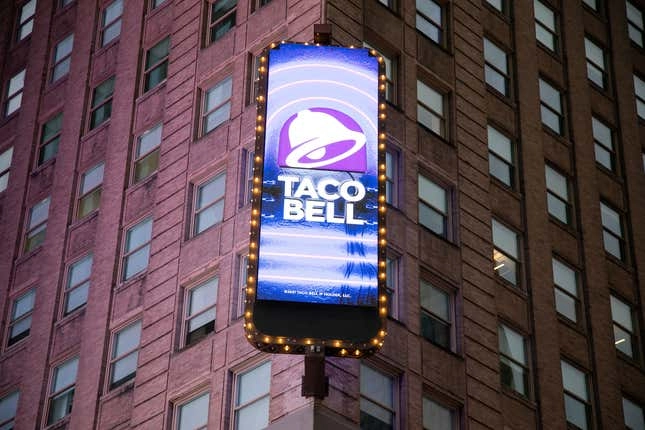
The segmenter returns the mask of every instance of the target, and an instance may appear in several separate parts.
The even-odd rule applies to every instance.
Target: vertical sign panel
[[[302,302],[375,306],[377,302],[378,217],[377,143],[378,135],[378,62],[367,50],[299,45],[284,45],[270,52],[266,117],[266,130],[257,295],[258,299]]]
[[[384,166],[382,124],[384,104],[380,104],[384,86],[379,84],[380,60],[366,49],[294,44],[281,44],[269,50],[262,62],[263,81],[258,120],[261,136],[258,141],[250,253],[250,276],[256,313],[264,323],[257,322],[257,329],[286,341],[303,335],[323,344],[330,339],[340,339],[337,333],[344,329],[337,321],[346,321],[348,325],[361,324],[359,314],[370,320],[364,334],[350,330],[351,343],[360,339],[379,343],[377,332],[383,333],[382,320],[377,331],[373,322],[384,318],[383,308],[386,297],[382,295],[384,278]],[[310,336],[300,330],[289,333],[298,313],[318,320],[317,326],[308,321],[314,333]],[[263,336],[253,327],[252,308],[247,307],[247,335],[250,339]],[[319,327],[326,324],[332,329],[329,336]]]

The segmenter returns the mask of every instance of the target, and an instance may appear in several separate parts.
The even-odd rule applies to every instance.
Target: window
[[[540,1],[538,0],[534,0],[535,22],[536,39],[541,45],[554,52],[557,52],[558,48],[558,36],[556,30],[556,17],[554,11],[549,7]]]
[[[74,0],[60,0],[59,3],[59,8],[61,9],[71,4]]]
[[[24,252],[30,252],[42,244],[45,238],[50,200],[49,196],[33,206],[29,212],[29,216],[28,227],[25,235]]]
[[[380,3],[392,10],[396,10],[396,5],[395,0],[378,0],[379,2]]]
[[[48,412],[47,425],[50,425],[62,419],[71,413],[72,409],[78,365],[78,356],[61,364],[54,369],[52,379],[48,403]]]
[[[111,77],[96,87],[93,92],[90,116],[90,122],[89,129],[92,130],[109,119],[111,115],[112,105],[112,99],[114,88],[114,82],[115,78]]]
[[[486,0],[486,3],[492,7],[500,12],[504,13],[504,4],[503,0]]]
[[[272,0],[253,0],[251,3],[252,8],[251,11],[254,12],[258,9],[264,6],[270,2]]]
[[[367,43],[368,42],[363,42],[363,46],[371,50],[375,50],[383,59],[385,67],[386,83],[385,96],[387,101],[393,104],[397,104],[396,84],[397,64],[398,62],[396,58],[392,58],[389,56],[384,55],[381,51]]]
[[[394,391],[395,381],[393,377],[382,373],[362,363],[360,366],[360,429],[377,429],[381,430],[390,429],[395,429],[396,415],[395,395]]]
[[[151,48],[146,53],[144,76],[144,93],[154,88],[166,79],[167,75],[169,49],[170,41],[170,37],[166,37]]]
[[[489,125],[487,129],[489,156],[489,173],[494,177],[509,187],[513,187],[515,174],[513,161],[514,157],[513,144],[511,140],[495,128]]]
[[[442,237],[447,237],[448,211],[448,202],[447,193],[445,189],[420,174],[418,175],[419,217],[419,223]]]
[[[110,364],[110,375],[109,379],[110,383],[109,389],[113,389],[134,378],[136,374],[138,355],[141,333],[141,321],[137,321],[115,333],[112,342],[112,350]]]
[[[446,121],[444,111],[444,100],[443,95],[417,79],[417,121],[425,127],[444,138],[446,137]]]
[[[234,421],[234,430],[259,430],[264,428],[268,425],[269,421],[270,385],[271,375],[271,362],[266,362],[252,369],[236,375],[235,392]]]
[[[485,77],[486,83],[500,93],[506,96],[508,95],[509,83],[508,61],[506,52],[488,39],[484,37]]]
[[[207,90],[204,97],[202,120],[202,133],[207,134],[221,124],[229,119],[231,106],[232,84],[232,77],[227,77],[222,81]]]
[[[95,210],[99,207],[100,199],[102,191],[102,184],[104,172],[104,163],[100,163],[87,171],[81,177],[80,193],[77,209],[77,218],[82,218]]]
[[[416,28],[433,41],[439,44],[443,44],[443,12],[440,4],[433,0],[416,0]]]
[[[386,160],[386,188],[385,192],[386,196],[386,202],[394,207],[398,206],[399,196],[398,188],[399,178],[399,152],[391,149],[386,149],[385,162]]]
[[[35,290],[32,289],[18,298],[14,301],[11,313],[11,319],[9,323],[8,338],[7,346],[10,346],[27,337],[30,333],[35,297]]]
[[[20,108],[22,99],[26,71],[27,70],[23,69],[11,78],[9,81],[6,92],[5,112],[5,116],[8,116],[15,112]]]
[[[635,403],[623,397],[622,400],[623,413],[625,425],[628,430],[645,430],[645,419],[643,411],[643,408],[639,406]]]
[[[56,156],[58,151],[62,126],[63,116],[62,112],[57,114],[57,115],[45,123],[42,127],[40,140],[38,150],[38,167]]]
[[[210,397],[208,392],[207,392],[179,406],[178,410],[176,424],[176,430],[206,430],[208,421],[209,403]]]
[[[15,391],[1,398],[0,399],[0,429],[5,430],[12,430],[15,425],[14,419],[16,415],[19,397],[19,391]]]
[[[645,119],[645,82],[641,79],[638,76],[634,75],[634,81],[635,93],[636,101],[637,113],[640,119]]]
[[[64,295],[64,314],[66,315],[85,305],[87,301],[90,284],[90,279],[93,261],[93,256],[90,254],[70,265],[68,272]]]
[[[595,11],[598,11],[598,5],[597,0],[582,0],[582,3],[590,8]]]
[[[153,222],[151,218],[147,218],[127,230],[123,262],[123,281],[127,280],[137,274],[146,270],[148,264],[150,251],[150,245]]]
[[[237,0],[216,0],[211,3],[207,1],[207,5],[209,12],[208,41],[212,43],[218,40],[236,26],[236,10]]]
[[[186,345],[192,344],[200,340],[208,334],[214,332],[215,328],[216,312],[216,305],[218,289],[218,278],[215,277],[187,291],[185,324],[186,336]]]
[[[246,104],[248,105],[255,104],[259,89],[259,84],[260,76],[259,72],[260,62],[260,55],[254,55],[249,52],[248,61],[248,76],[247,99]]]
[[[630,1],[626,1],[626,10],[628,25],[628,33],[630,40],[637,44],[641,49],[644,45],[643,40],[643,33],[645,30],[642,11],[632,3]]]
[[[10,172],[13,150],[13,146],[0,154],[0,192],[1,192],[7,189]]]
[[[69,73],[74,39],[74,35],[72,33],[57,44],[54,50],[52,69],[51,82],[55,82]]]
[[[160,153],[160,146],[163,128],[163,124],[157,124],[152,128],[143,133],[137,140],[136,151],[134,165],[133,183],[137,183],[148,177],[158,169]]]
[[[566,224],[570,224],[571,210],[571,204],[569,200],[569,187],[567,178],[549,166],[545,164],[545,170],[547,194],[547,207],[549,214],[558,220]]]
[[[252,197],[254,166],[254,151],[243,149],[242,152],[241,186],[240,199],[240,206],[242,207],[251,203]]]
[[[494,245],[493,252],[494,271],[498,276],[514,285],[518,284],[519,251],[517,234],[494,219],[492,221],[492,236]]]
[[[564,394],[565,410],[567,422],[581,429],[586,429],[590,428],[589,423],[590,406],[589,393],[586,374],[564,361],[561,361],[561,369],[563,382]]]
[[[528,398],[528,379],[527,356],[525,349],[525,340],[522,335],[502,324],[498,329],[500,357],[500,373],[502,385]]]
[[[605,251],[622,261],[623,257],[624,247],[622,229],[622,223],[620,214],[605,203],[601,202],[601,218],[603,230],[603,239]]]
[[[540,78],[539,81],[539,87],[541,110],[541,115],[542,123],[557,134],[562,135],[563,133],[563,119],[561,95],[559,91],[549,84]]]
[[[155,9],[164,3],[165,3],[166,0],[152,0],[151,4],[151,8],[154,9]]]
[[[422,336],[437,345],[447,349],[451,349],[452,343],[452,325],[453,317],[452,313],[451,296],[449,293],[432,285],[428,281],[420,280],[420,287],[421,319],[421,332]]]
[[[32,33],[35,16],[36,8],[36,0],[30,0],[22,5],[18,19],[17,41],[20,41],[24,39]]]
[[[585,36],[585,49],[587,68],[587,78],[599,87],[604,89],[606,87],[607,81],[606,63],[604,50]]]
[[[437,429],[452,430],[457,428],[455,415],[454,411],[441,405],[438,403],[423,396],[422,402],[423,414],[423,430],[433,430]]]
[[[615,344],[615,348],[631,358],[637,358],[637,347],[638,343],[634,333],[634,320],[631,308],[628,304],[612,295],[610,297],[611,311],[613,323],[613,328]]]
[[[222,222],[224,211],[224,204],[225,190],[226,174],[222,173],[214,178],[198,186],[197,185],[196,197],[194,206],[193,235],[196,235],[213,226]]]
[[[238,276],[237,281],[238,289],[238,293],[235,316],[240,317],[244,314],[246,301],[246,292],[248,272],[248,255],[239,255],[237,258],[237,272]]]
[[[115,0],[106,7],[103,11],[101,21],[100,34],[101,46],[105,46],[120,35],[121,29],[121,20],[123,9],[123,0]]]
[[[399,277],[400,257],[390,256],[386,256],[386,293],[388,297],[388,314],[391,318],[398,319],[398,303],[399,281]]]
[[[577,316],[579,312],[580,304],[578,296],[578,286],[577,273],[567,265],[555,258],[552,258],[552,265],[553,279],[555,290],[555,301],[556,311],[561,315],[574,322],[577,322]]]
[[[614,172],[616,155],[615,154],[613,142],[613,132],[607,125],[593,115],[592,120],[592,127],[594,143],[594,149],[596,162]]]

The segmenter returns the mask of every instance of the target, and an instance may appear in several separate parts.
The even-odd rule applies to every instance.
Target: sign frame
[[[326,355],[359,358],[372,354],[382,347],[386,333],[386,326],[388,310],[388,297],[386,287],[386,229],[385,225],[386,205],[385,191],[386,185],[386,163],[385,159],[386,135],[385,131],[386,109],[385,92],[386,86],[385,63],[383,58],[373,49],[337,46],[338,48],[363,50],[378,61],[378,72],[377,83],[378,93],[377,120],[378,124],[377,137],[377,181],[378,185],[377,232],[377,293],[375,305],[366,306],[360,312],[364,315],[375,313],[370,318],[378,319],[377,323],[370,326],[373,333],[361,339],[343,339],[341,335],[331,337],[318,335],[308,336],[301,333],[294,335],[286,331],[278,333],[267,333],[257,326],[255,310],[256,304],[275,301],[257,299],[257,289],[263,186],[268,79],[268,66],[270,53],[288,42],[272,43],[264,49],[260,57],[258,70],[260,78],[258,85],[254,163],[248,261],[245,297],[244,327],[247,340],[257,349],[271,353],[304,354],[309,346],[322,346]],[[289,42],[290,45],[321,46],[334,48],[334,46],[307,43],[301,44]],[[335,308],[335,312],[341,312],[337,306],[320,304],[316,306]],[[357,310],[358,306],[340,305],[349,310]],[[301,303],[304,308],[312,305],[309,303]]]

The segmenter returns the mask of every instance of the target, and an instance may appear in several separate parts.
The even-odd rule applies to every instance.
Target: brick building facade
[[[3,0],[0,4],[0,316],[0,428],[138,429],[259,428],[529,429],[534,428],[645,429],[645,345],[642,334],[645,267],[645,39],[643,0],[220,0],[216,1],[178,0]],[[248,235],[250,163],[254,147],[256,57],[271,41],[309,41],[320,19],[332,24],[335,44],[372,46],[385,56],[388,69],[388,282],[392,295],[387,339],[381,352],[366,360],[327,359],[330,393],[322,402],[300,396],[303,356],[270,356],[257,352],[244,340],[241,314]]]

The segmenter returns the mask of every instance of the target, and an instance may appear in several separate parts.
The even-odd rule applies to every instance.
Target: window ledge
[[[495,16],[496,16],[501,19],[508,24],[512,24],[512,21],[508,14],[503,11],[500,11],[492,6],[488,2],[484,1],[484,5],[487,10]]]
[[[154,87],[144,92],[137,98],[135,103],[138,105],[144,102],[149,98],[150,98],[159,92],[163,89],[165,90],[166,85],[167,81],[167,78],[160,82]]]
[[[615,100],[613,96],[613,94],[608,82],[607,85],[605,88],[599,86],[595,83],[589,79],[587,79],[588,84],[590,88],[591,88],[600,95],[612,102],[616,101]]]
[[[49,425],[45,425],[44,430],[55,430],[68,428],[67,427],[71,419],[71,413],[70,413],[56,422]]]
[[[67,82],[69,78],[70,72],[68,71],[69,72],[55,81],[50,83],[49,78],[51,76],[47,76],[47,82],[45,90],[45,94],[47,94],[62,86]]]
[[[422,31],[415,27],[415,30],[418,36],[421,36],[422,40],[424,40],[431,44],[431,45],[436,47],[442,50],[447,54],[452,56],[452,54],[449,50],[447,46],[446,40],[443,40],[441,44],[435,41],[423,33]],[[445,29],[442,29],[442,30],[444,34],[446,33]]]
[[[84,224],[89,222],[98,216],[99,211],[99,207],[94,210],[82,218],[74,220],[69,226],[69,230],[75,229]]]
[[[510,94],[506,95],[502,93],[487,83],[486,84],[487,93],[492,95],[502,102],[507,105],[512,109],[517,109],[516,103],[512,99]],[[510,86],[510,77],[509,79],[509,88]]]
[[[628,365],[633,367],[642,372],[643,368],[641,361],[637,358],[634,358],[622,352],[616,348],[616,354],[621,360],[623,362]],[[639,352],[638,347],[640,346],[640,338],[636,337],[639,341],[639,342],[635,342],[637,350],[635,351],[638,357]]]
[[[73,310],[67,314],[62,314],[60,318],[54,325],[55,328],[59,328],[64,326],[70,323],[76,319],[85,316],[86,304],[85,304]]]
[[[163,10],[168,7],[169,4],[173,2],[167,0],[162,3],[162,4],[155,8],[146,10],[146,20],[154,19],[153,18],[154,16],[162,12],[159,11]]]
[[[98,134],[104,129],[109,127],[111,120],[111,118],[109,118],[93,129],[87,131],[81,138],[81,145],[87,140],[91,139],[93,137]],[[89,111],[84,114],[89,114]],[[89,118],[86,118],[88,121],[89,123]]]
[[[157,177],[158,173],[158,170],[156,170],[153,172],[145,178],[140,180],[137,182],[130,184],[130,185],[127,190],[127,194],[130,194],[134,192],[140,188],[145,187],[150,185],[149,183],[154,181]]]
[[[584,325],[580,321],[584,315],[581,315],[582,312],[578,312],[578,322],[573,321],[562,315],[556,311],[556,313],[558,320],[561,324],[566,326],[580,335],[586,338],[587,334],[584,328]],[[579,307],[582,308],[582,305]]]
[[[498,274],[494,273],[494,278],[497,282],[498,285],[504,288],[513,294],[518,296],[525,300],[529,299],[528,298],[528,294],[526,290],[522,286],[521,281],[518,281],[518,285],[515,285],[497,275]],[[518,273],[518,277],[521,276],[521,273]],[[520,265],[521,267],[521,262]]]
[[[629,265],[627,261],[624,261],[619,259],[605,250],[605,256],[607,261],[611,263],[613,263],[620,268],[621,268],[630,274],[633,274],[633,270],[631,266]],[[627,257],[627,255],[624,256]]]
[[[524,404],[524,405],[533,410],[537,409],[536,403],[526,396],[519,393],[511,388],[507,387],[502,384],[502,391],[506,396]]]
[[[11,122],[14,118],[18,117],[22,109],[22,101],[21,103],[21,107],[20,107],[15,111],[8,115],[4,115],[4,110],[6,106],[3,102],[2,106],[2,110],[0,113],[2,115],[2,119],[0,121],[0,127],[2,127],[7,124]],[[24,93],[24,88],[23,91]]]
[[[95,58],[101,55],[116,45],[119,44],[121,38],[121,34],[119,34],[116,38],[112,40],[105,45],[101,46],[98,46],[94,53],[93,54],[93,58]]]
[[[596,167],[597,167],[599,171],[603,173],[622,186],[624,182],[623,178],[620,176],[618,172],[609,169],[596,161]]]
[[[385,9],[390,13],[394,15],[395,17],[400,18],[401,18],[401,16],[399,10],[396,10],[389,7],[377,0],[375,0],[380,6],[381,7]],[[398,8],[396,9],[401,9],[399,8]]]
[[[99,402],[105,402],[109,400],[122,395],[134,389],[135,381],[135,376],[133,378],[125,382],[121,385],[111,390],[107,386],[105,393],[100,397]]]
[[[568,233],[570,235],[575,238],[578,236],[578,232],[574,226],[570,224],[567,224],[559,220],[547,212],[548,216],[549,222],[557,227],[564,232]]]
[[[226,126],[227,127],[229,126],[232,119],[232,117],[228,117],[230,118],[226,120],[221,123],[211,130],[206,133],[198,133],[196,137],[192,143],[195,144],[199,144],[206,140],[215,133],[219,130]],[[201,132],[201,130],[198,131]]]
[[[452,349],[448,348],[446,348],[425,337],[420,333],[416,334],[430,345],[445,353],[450,355],[463,361],[464,359],[463,355]],[[387,336],[386,339],[387,341]]]
[[[454,147],[453,143],[450,140],[443,136],[435,132],[424,125],[420,122],[416,121],[419,128],[424,132],[430,136],[438,139],[442,142],[450,146]],[[419,136],[420,139],[423,136]]]
[[[29,343],[27,341],[32,336],[27,336],[16,343],[10,346],[5,346],[8,339],[3,339],[4,345],[3,343],[4,349],[0,358],[0,363],[6,360],[10,359],[14,356],[18,354],[22,351],[25,350]]]
[[[29,174],[33,177],[37,176],[43,171],[50,167],[55,165],[57,157],[54,156],[54,157],[46,161],[42,164],[35,167]]]
[[[424,231],[430,234],[434,237],[444,242],[448,245],[458,249],[460,248],[458,241],[454,241],[449,238],[445,236],[443,236],[433,231],[427,227],[417,221],[417,225],[423,229],[423,231]],[[456,232],[455,235],[456,237]]]
[[[536,40],[536,45],[544,52],[548,55],[552,57],[556,62],[562,63],[562,58],[560,52],[552,50],[543,44],[538,40]]]
[[[215,330],[209,333],[197,341],[187,345],[185,344],[180,344],[175,350],[173,355],[179,355],[185,351],[187,351],[209,339],[213,337],[217,334],[223,330]],[[214,323],[216,328],[217,324],[217,318]],[[185,339],[179,339],[184,342],[185,342]],[[240,316],[238,319],[242,317]]]
[[[511,197],[512,197],[518,201],[522,201],[522,194],[513,187],[507,185],[497,178],[489,173],[491,180],[491,184],[493,184],[502,191],[506,193]]]
[[[559,134],[543,123],[541,122],[543,132],[556,140],[562,144],[568,147],[572,146],[570,142],[564,134]],[[563,123],[564,121],[565,115],[563,115]]]
[[[126,280],[119,280],[114,288],[114,294],[122,291],[134,284],[142,281],[146,278],[147,274],[147,268],[142,271],[134,275]],[[119,272],[119,276],[123,275]],[[123,268],[120,266],[121,270]]]
[[[21,255],[15,260],[15,264],[16,266],[23,263],[39,253],[43,248],[43,246],[44,242],[43,242],[35,248]],[[21,249],[22,251],[22,246],[24,246],[24,244],[21,240]],[[22,235],[24,235],[24,232],[22,232]],[[46,241],[46,236],[45,239]]]

